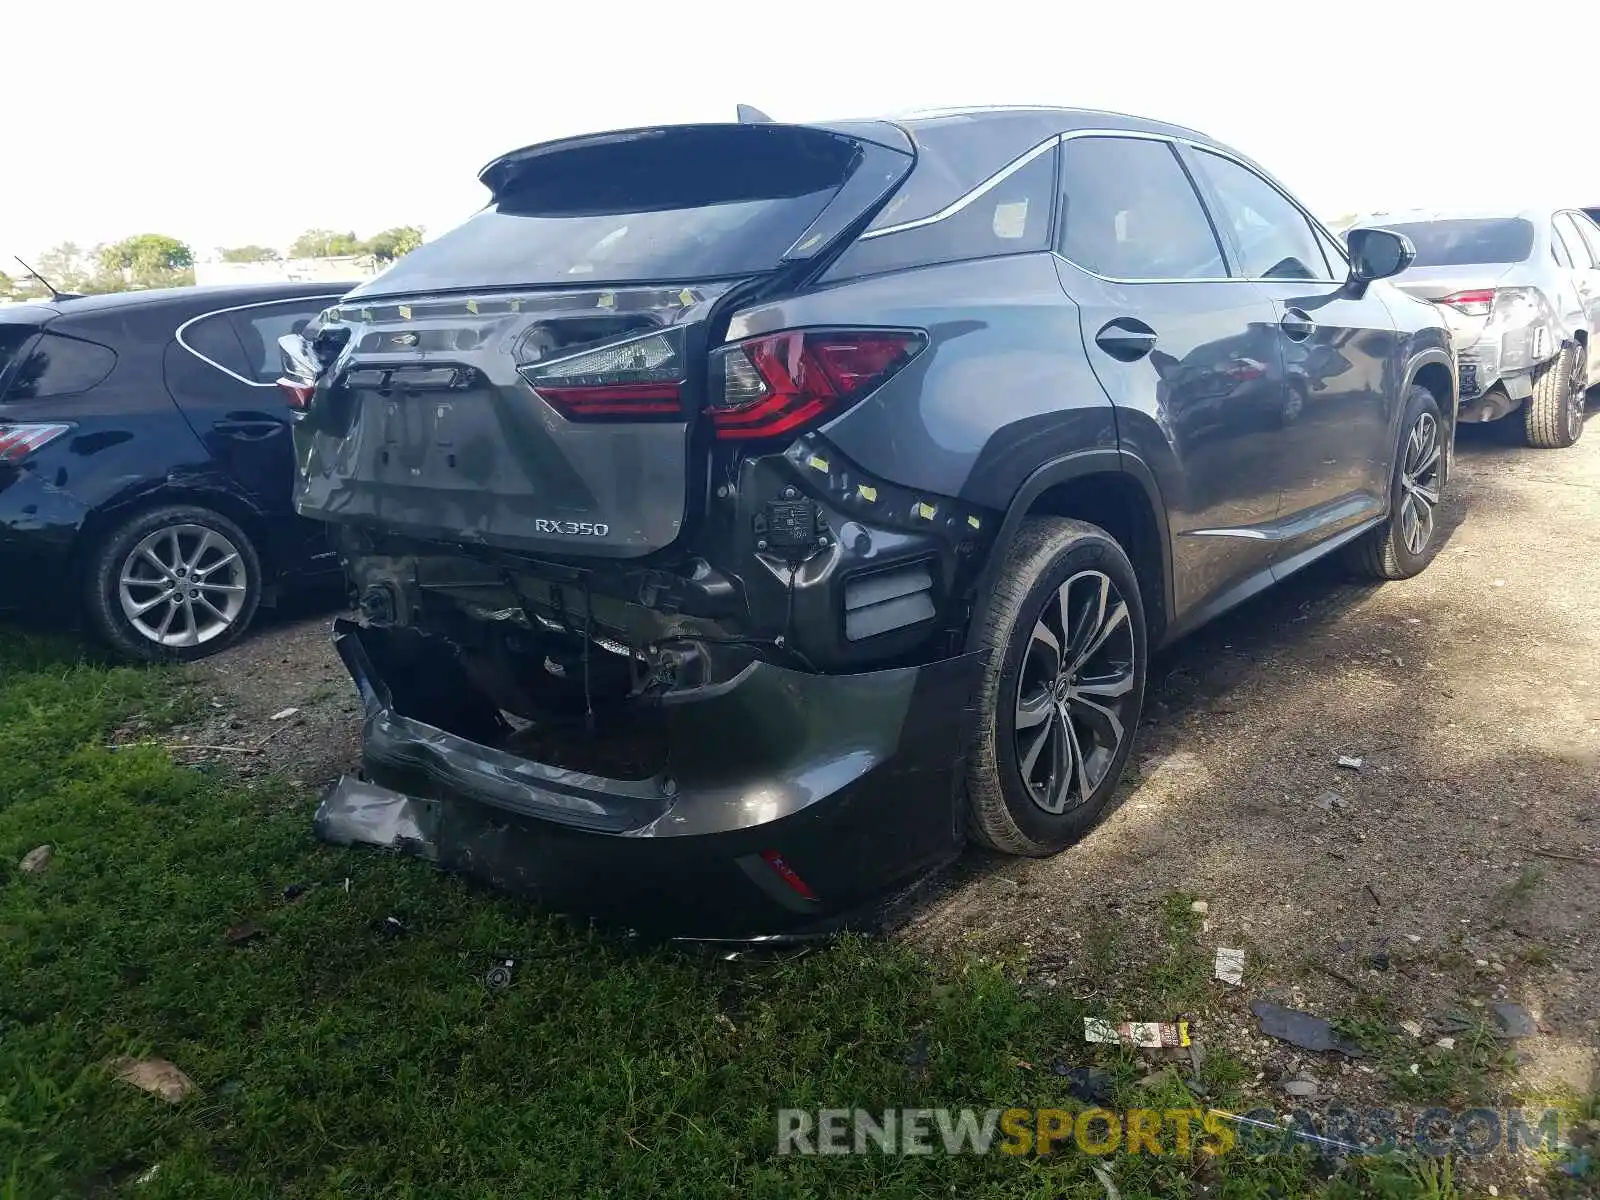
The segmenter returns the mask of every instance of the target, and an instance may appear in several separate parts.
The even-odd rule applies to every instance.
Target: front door
[[[1376,289],[1348,287],[1348,264],[1341,249],[1286,194],[1260,174],[1232,158],[1198,148],[1186,148],[1185,156],[1242,273],[1272,299],[1287,392],[1276,449],[1284,482],[1273,563],[1293,569],[1324,541],[1380,517],[1387,506],[1402,394],[1394,373],[1400,367],[1393,317]]]
[[[1115,408],[1120,445],[1150,466],[1163,492],[1172,543],[1176,625],[1189,626],[1270,581],[1270,530],[1278,515],[1283,473],[1277,448],[1285,393],[1277,318],[1271,298],[1253,284],[1231,277],[1227,259],[1172,142],[1159,138],[1096,134],[1066,138],[1062,151],[1062,196],[1057,240],[1058,266],[1065,289],[1078,306],[1087,358]]]

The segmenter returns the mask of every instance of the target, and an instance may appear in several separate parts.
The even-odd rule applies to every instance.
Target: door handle
[[[1297,308],[1289,308],[1280,321],[1280,328],[1289,339],[1296,342],[1303,342],[1312,336],[1316,328],[1315,323],[1309,315]]]
[[[1123,362],[1133,362],[1148,355],[1156,345],[1157,335],[1151,327],[1134,318],[1122,317],[1113,320],[1102,327],[1095,337],[1096,344],[1111,357]]]

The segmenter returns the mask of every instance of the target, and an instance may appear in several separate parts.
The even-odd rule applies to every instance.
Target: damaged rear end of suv
[[[398,848],[565,909],[710,936],[762,934],[806,925],[851,908],[959,850],[964,833],[959,789],[983,658],[965,645],[971,597],[997,517],[990,509],[871,475],[818,430],[913,380],[938,334],[914,322],[764,324],[771,302],[815,287],[910,173],[917,154],[901,127],[866,121],[835,126],[713,125],[636,130],[539,145],[496,159],[480,175],[493,200],[463,226],[420,248],[283,343],[286,390],[296,413],[300,513],[329,523],[359,603],[359,618],[338,621],[334,640],[366,706],[362,771],[330,790],[316,816],[322,837]]]

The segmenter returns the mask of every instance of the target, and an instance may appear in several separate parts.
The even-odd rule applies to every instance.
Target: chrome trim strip
[[[1085,137],[1111,137],[1162,142],[1216,155],[1251,173],[1289,202],[1333,247],[1341,244],[1316,217],[1282,188],[1236,155],[1215,145],[1179,135],[1140,130],[1105,128],[1081,128],[1067,131],[1052,137],[1022,155],[944,208],[930,215],[863,233],[858,240],[863,241],[931,225],[957,214],[1039,156],[1067,141]],[[1297,280],[1269,277],[1225,277],[1129,279],[1102,275],[1079,264],[1052,248],[1052,253],[1075,268],[1103,281],[1121,284],[1154,283],[1291,283],[1344,285],[1343,279]],[[1196,200],[1205,206],[1204,198],[1196,192]]]
[[[239,311],[303,301],[340,300],[343,293],[327,295],[310,295],[250,303],[202,313],[182,323],[174,332],[174,338],[182,348],[201,361],[237,381],[252,387],[275,388],[276,382],[264,383],[244,377],[201,354],[186,342],[183,335],[191,325],[214,316]]]
[[[1272,540],[1268,533],[1256,528],[1211,528],[1186,531],[1182,536],[1204,536],[1233,537],[1251,540]]]
[[[958,213],[1035,159],[1056,147],[1063,140],[1058,134],[1021,155],[989,178],[939,211],[921,218],[865,232],[857,239],[863,241],[931,225],[944,220]]]

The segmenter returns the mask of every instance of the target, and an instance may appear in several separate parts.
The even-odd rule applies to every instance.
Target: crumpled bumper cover
[[[815,675],[756,661],[726,683],[676,696],[666,711],[670,765],[648,780],[614,780],[531,761],[476,738],[471,683],[451,678],[453,660],[422,639],[341,619],[335,625],[335,643],[361,694],[365,710],[362,778],[343,778],[326,793],[314,819],[318,836],[337,844],[365,843],[410,854],[557,908],[644,930],[690,936],[756,936],[824,924],[959,852],[962,842],[960,793],[983,657],[969,654],[924,665],[847,675]],[[439,698],[463,696],[458,712]]]

